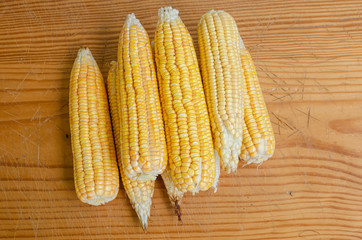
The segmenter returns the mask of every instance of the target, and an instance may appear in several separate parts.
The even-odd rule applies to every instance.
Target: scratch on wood
[[[30,73],[30,71],[28,71],[24,78],[22,80],[17,86],[16,91],[19,91],[22,85],[29,75]]]
[[[292,134],[291,134],[286,137],[288,138],[299,132],[299,130],[294,131]]]
[[[311,109],[309,106],[308,114],[307,127],[308,128],[309,128],[310,118],[310,109]]]
[[[301,98],[303,101],[304,97],[304,93],[305,83],[306,77],[306,73],[304,70],[304,75],[302,81],[298,80],[297,81],[302,85],[302,89],[301,94],[302,92],[302,98]]]
[[[38,108],[37,109],[33,115],[31,119],[32,122],[39,114],[40,106],[40,104],[38,104]]]
[[[309,113],[310,118],[317,120],[317,121],[321,121],[321,120],[313,116]],[[308,113],[306,113],[301,110],[296,108],[297,111],[301,113],[303,113],[303,114],[308,116]]]
[[[279,121],[285,125],[287,127],[292,130],[295,130],[296,128],[296,127],[289,123],[289,124],[282,120],[281,119],[281,118],[277,116],[277,115],[272,112],[272,113],[277,119]]]
[[[271,121],[271,123],[277,126],[278,126],[278,131],[280,136],[280,128],[285,129],[287,129],[285,127],[279,124],[279,120],[278,122]]]
[[[290,93],[288,94],[287,94],[281,97],[277,97],[272,94],[269,95],[272,95],[275,99],[273,101],[281,100],[281,99],[289,96],[291,99],[292,97]]]
[[[270,72],[273,76],[277,78],[281,81],[283,82],[283,84],[287,85],[287,83],[277,75],[275,73],[271,72]]]
[[[326,133],[326,139],[328,139],[329,135],[329,128],[327,124]]]
[[[262,68],[260,67],[261,70],[265,73],[267,77],[271,79],[278,87],[282,89],[282,85],[281,87],[280,83],[277,82],[274,78],[270,76],[268,72],[267,72]],[[272,74],[279,79],[281,79],[277,77],[274,73],[270,72],[270,74]]]
[[[298,235],[299,237],[304,238],[308,238],[312,236],[320,235],[321,234],[317,231],[313,230],[305,230],[301,231]]]
[[[23,126],[25,126],[23,123],[15,119],[10,119],[11,121],[19,124]],[[16,118],[16,116],[4,110],[3,111],[3,112],[15,118]]]

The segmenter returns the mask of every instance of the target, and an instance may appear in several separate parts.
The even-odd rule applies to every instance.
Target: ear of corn
[[[243,139],[240,158],[246,161],[247,164],[254,163],[261,163],[271,157],[273,154],[275,146],[275,142],[273,130],[262,93],[259,83],[254,64],[248,51],[244,46],[240,37],[241,45],[240,53],[242,66],[244,74],[244,116]]]
[[[70,81],[69,109],[74,173],[74,180],[76,192],[79,199],[83,202],[93,205],[100,205],[112,200],[116,197],[119,189],[119,177],[114,146],[111,123],[109,113],[106,91],[101,73],[91,53],[88,48],[81,48],[79,52],[72,69]]]
[[[173,181],[178,189],[183,192],[189,191],[194,192],[201,190],[206,190],[213,184],[215,179],[216,169],[210,126],[202,83],[195,52],[190,34],[181,20],[178,15],[178,11],[169,7],[159,9],[159,18],[155,36],[155,51],[160,93],[162,103],[169,157],[170,171]]]
[[[117,98],[119,106],[119,115],[121,123],[120,131],[121,143],[121,161],[126,175],[133,180],[143,180],[141,181],[153,180],[166,169],[167,161],[167,153],[160,105],[157,84],[154,62],[152,56],[152,51],[147,33],[134,14],[129,14],[120,35],[118,53],[118,65]]]
[[[215,147],[220,158],[222,168],[229,173],[236,170],[238,163],[241,150],[243,127],[243,75],[240,58],[239,33],[235,21],[230,15],[223,11],[216,11],[212,10],[204,15],[201,19],[197,29],[204,88],[209,111]]]
[[[111,67],[108,74],[107,83],[108,97],[110,105],[112,120],[113,131],[115,140],[120,171],[123,184],[124,188],[133,208],[134,208],[138,216],[142,226],[146,231],[148,223],[148,219],[150,215],[150,209],[151,207],[155,181],[153,180],[146,181],[134,180],[130,179],[125,173],[123,169],[122,163],[120,159],[121,154],[120,151],[120,123],[118,107],[117,102],[117,91],[116,87],[117,75],[117,62],[111,62]]]

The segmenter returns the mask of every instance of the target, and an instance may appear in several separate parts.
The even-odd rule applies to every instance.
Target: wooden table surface
[[[362,239],[362,31],[362,4],[361,0],[349,1],[225,1],[218,0],[206,1],[127,1],[109,0],[100,2],[91,0],[73,1],[0,1],[0,216],[0,239],[180,239],[308,239]],[[71,68],[79,47],[88,46],[92,51],[105,77],[111,60],[116,60],[118,34],[128,13],[134,12],[141,21],[152,39],[157,21],[157,8],[170,5],[180,10],[180,15],[196,42],[196,26],[202,14],[212,9],[224,9],[235,17],[241,34],[254,59],[266,100],[276,137],[276,150],[273,158],[258,167],[254,165],[239,168],[236,173],[228,175],[222,172],[217,193],[210,191],[184,197],[182,223],[178,221],[168,200],[166,191],[161,180],[157,179],[148,231],[144,233],[122,187],[116,199],[105,206],[96,207],[83,204],[77,199],[74,189],[68,110],[68,87]]]

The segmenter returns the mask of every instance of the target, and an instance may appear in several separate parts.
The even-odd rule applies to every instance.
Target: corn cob
[[[109,112],[106,92],[102,76],[97,64],[88,48],[81,48],[74,63],[70,79],[69,110],[71,136],[73,157],[74,177],[75,188],[78,198],[83,202],[93,205],[98,205],[103,204],[114,199],[117,195],[119,187],[119,177],[114,146],[111,123]]]
[[[150,215],[150,209],[151,207],[155,181],[153,180],[146,181],[134,180],[130,179],[124,172],[120,158],[120,124],[118,107],[117,102],[117,91],[116,87],[117,75],[117,64],[114,60],[111,64],[111,67],[108,74],[107,83],[108,96],[111,112],[113,130],[115,141],[117,151],[116,151],[122,180],[124,188],[133,208],[134,208],[138,216],[142,226],[146,231],[148,223],[148,219]]]
[[[178,10],[167,7],[159,9],[159,18],[155,36],[155,50],[157,70],[161,100],[162,100],[164,118],[171,176],[173,181],[178,189],[183,192],[190,191],[194,193],[200,190],[205,191],[215,182],[216,168],[209,120],[204,93],[196,56],[191,37],[187,29],[178,15]]]
[[[117,97],[119,113],[121,125],[120,133],[121,141],[121,157],[122,165],[126,175],[133,180],[155,180],[157,175],[162,173],[165,169],[167,164],[167,153],[162,118],[161,109],[158,92],[155,68],[152,55],[152,51],[147,33],[134,14],[129,14],[120,35],[118,51],[118,68]]]
[[[202,16],[197,28],[201,62],[201,68],[206,97],[212,128],[215,147],[220,158],[222,168],[229,173],[236,170],[238,163],[241,150],[243,127],[243,75],[240,58],[239,33],[235,21],[230,15],[223,11],[215,11],[213,10]]]
[[[244,116],[243,139],[240,158],[246,161],[247,164],[254,163],[261,163],[271,157],[273,154],[275,146],[275,142],[273,130],[262,93],[259,83],[254,64],[248,51],[240,38],[241,45],[240,53],[242,66],[244,74]]]

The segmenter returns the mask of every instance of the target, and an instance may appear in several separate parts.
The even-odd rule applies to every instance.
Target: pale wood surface
[[[180,238],[199,239],[342,239],[362,239],[362,68],[361,64],[362,46],[362,1],[216,1],[116,1],[52,1],[0,1],[0,220],[0,238],[11,239],[176,239]],[[80,203],[74,192],[68,117],[68,81],[73,61],[80,46],[90,47],[105,77],[111,60],[116,60],[117,39],[126,14],[134,12],[144,25],[152,40],[157,18],[157,8],[170,4],[179,10],[195,41],[197,24],[202,14],[212,9],[224,9],[235,17],[241,34],[254,59],[270,113],[276,135],[277,149],[273,158],[260,166],[239,167],[237,173],[229,175],[222,174],[217,193],[204,192],[195,196],[187,195],[183,200],[183,224],[179,223],[174,215],[162,182],[157,180],[148,232],[143,232],[122,188],[116,200],[99,208]]]

